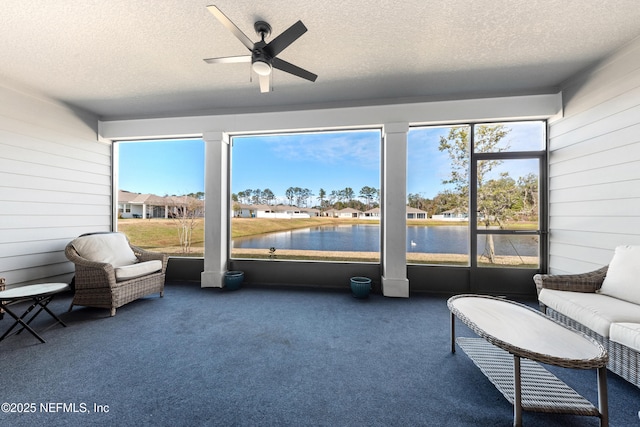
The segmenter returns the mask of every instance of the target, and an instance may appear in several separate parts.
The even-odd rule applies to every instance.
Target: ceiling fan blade
[[[265,47],[264,50],[272,57],[276,56],[301,36],[308,30],[300,20],[295,23],[286,30],[275,38],[270,41]]]
[[[219,21],[241,41],[249,50],[253,50],[254,43],[221,11],[214,5],[207,6],[207,8]]]
[[[278,58],[273,58],[272,63],[273,67],[286,72],[297,76],[310,81],[315,82],[318,76],[308,71],[294,65],[288,62]]]
[[[251,55],[243,55],[241,56],[234,56],[226,57],[210,58],[204,59],[205,62],[210,64],[219,63],[251,63]]]
[[[270,78],[271,74],[267,75],[259,75],[260,92],[262,93],[266,93],[270,92],[270,86],[271,86],[270,82]]]

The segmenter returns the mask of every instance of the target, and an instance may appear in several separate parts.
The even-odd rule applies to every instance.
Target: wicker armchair
[[[167,258],[165,254],[150,252],[130,244],[125,235],[120,233],[96,233],[80,236],[68,244],[65,249],[66,258],[75,264],[75,292],[69,311],[76,305],[110,309],[110,315],[114,316],[117,308],[137,299],[157,292],[163,297]]]

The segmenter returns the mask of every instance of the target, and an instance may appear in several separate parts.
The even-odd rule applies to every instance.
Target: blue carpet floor
[[[0,412],[1,426],[295,426],[511,426],[512,407],[463,352],[450,353],[449,314],[444,297],[416,295],[408,299],[393,299],[375,295],[361,301],[344,292],[301,289],[268,289],[249,286],[233,292],[216,289],[202,289],[194,283],[168,283],[164,298],[151,296],[119,308],[115,317],[108,317],[108,310],[77,307],[66,314],[71,295],[63,295],[49,305],[69,326],[55,326],[44,332],[45,345],[26,333],[0,341],[1,402],[10,403],[17,412]],[[615,426],[639,425],[640,390],[609,372],[610,425]],[[546,367],[591,401],[597,403],[596,372]],[[599,426],[598,418],[524,412],[524,426]],[[37,330],[51,323],[45,314],[34,322]],[[459,322],[458,335],[475,336]],[[1,333],[12,323],[7,315],[0,323]]]

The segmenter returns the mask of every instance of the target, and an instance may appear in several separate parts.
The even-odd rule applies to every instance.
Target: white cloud
[[[278,136],[269,139],[270,147],[277,157],[284,160],[300,162],[312,162],[318,164],[332,165],[349,164],[356,162],[361,166],[371,165],[379,168],[380,158],[380,142],[379,133],[372,131],[358,132],[314,133]]]

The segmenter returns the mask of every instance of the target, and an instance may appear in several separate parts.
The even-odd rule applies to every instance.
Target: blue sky
[[[242,191],[269,188],[281,202],[285,202],[285,190],[290,187],[309,188],[316,198],[321,187],[328,193],[350,187],[357,195],[363,186],[380,188],[380,130],[351,131],[234,137],[232,152],[232,194]],[[119,142],[119,188],[128,191],[161,195],[181,194],[204,191],[204,142],[200,140],[179,140],[175,141]],[[445,188],[441,182],[449,176],[450,165],[447,153],[438,151],[439,137],[448,134],[449,127],[412,128],[408,140],[408,160],[407,193],[416,193],[431,199]],[[542,149],[543,134],[544,126],[538,125],[513,123],[506,125],[512,129],[506,139],[513,150]],[[520,176],[529,171],[519,170]]]
[[[139,193],[147,193],[161,196],[168,195],[179,195],[204,191],[204,142],[200,140],[181,140],[173,141],[119,142],[119,189]]]
[[[356,194],[365,186],[380,188],[380,131],[376,130],[341,132],[295,134],[264,136],[239,137],[233,138],[232,159],[232,192],[237,193],[249,189],[269,189],[284,202],[285,191],[290,187],[308,188],[316,197],[322,187],[328,195],[332,190],[342,190],[350,186]]]

